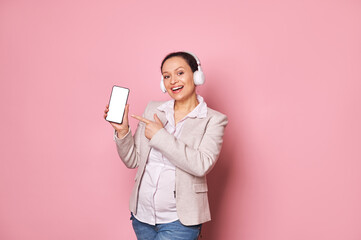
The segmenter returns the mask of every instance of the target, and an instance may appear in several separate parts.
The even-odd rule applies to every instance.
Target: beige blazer
[[[137,210],[138,190],[145,168],[149,153],[151,148],[155,148],[163,154],[176,168],[175,174],[176,190],[176,205],[178,217],[182,224],[187,225],[196,225],[211,220],[207,191],[208,191],[206,178],[206,174],[212,169],[220,153],[223,140],[224,131],[228,121],[225,115],[209,108],[208,108],[207,117],[203,118],[190,118],[186,119],[182,128],[181,134],[178,139],[171,135],[163,128],[156,133],[150,141],[144,136],[145,124],[140,121],[133,137],[130,131],[123,139],[115,138],[118,153],[121,159],[128,168],[138,168],[135,178],[135,184],[130,199],[130,211],[136,214]],[[167,120],[164,113],[156,108],[165,102],[150,102],[146,108],[143,117],[152,120],[155,112],[165,126]]]

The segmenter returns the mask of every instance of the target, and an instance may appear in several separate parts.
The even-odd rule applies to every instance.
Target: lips
[[[182,89],[183,89],[184,86],[176,86],[178,87],[174,87],[173,86],[172,91],[176,93],[180,91]]]

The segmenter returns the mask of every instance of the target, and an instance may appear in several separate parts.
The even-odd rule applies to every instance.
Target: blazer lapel
[[[189,137],[191,137],[188,135],[187,137],[187,134],[192,133],[192,129],[193,131],[195,127],[196,128],[200,130],[200,131],[204,131],[203,129],[201,130],[202,126],[204,126],[205,120],[205,118],[188,118],[190,119],[186,119],[183,126],[182,125],[182,130],[179,138],[182,139]]]
[[[167,120],[164,112],[157,109],[156,112],[157,115],[161,122],[162,122],[163,126],[165,126],[168,121]]]

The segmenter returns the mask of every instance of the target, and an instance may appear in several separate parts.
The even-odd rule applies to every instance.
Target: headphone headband
[[[200,61],[196,55],[191,52],[187,51],[184,52],[187,53],[194,57],[197,63],[198,67],[201,65]]]

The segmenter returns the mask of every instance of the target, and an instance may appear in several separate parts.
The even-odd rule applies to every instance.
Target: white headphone
[[[196,55],[190,52],[186,52],[194,57],[196,61],[198,66],[198,70],[193,73],[193,78],[195,86],[196,85],[200,85],[204,84],[205,80],[205,77],[203,71],[202,71],[200,62]],[[164,78],[162,74],[161,78],[160,87],[163,93],[165,93],[167,92],[164,84]]]

